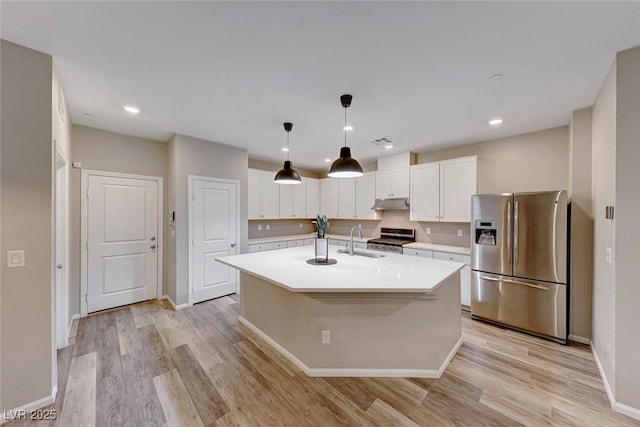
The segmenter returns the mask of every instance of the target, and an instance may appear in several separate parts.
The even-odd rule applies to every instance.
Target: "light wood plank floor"
[[[464,343],[441,379],[357,378],[310,378],[237,322],[238,298],[234,295],[200,304],[179,312],[172,311],[165,301],[143,303],[93,315],[79,321],[75,343],[59,351],[59,390],[57,402],[49,407],[58,411],[58,420],[37,425],[87,426],[338,426],[514,426],[518,425],[605,426],[640,425],[637,421],[611,411],[589,347],[580,345],[564,346],[472,320],[463,312]],[[8,426],[33,425],[23,421],[11,421]]]

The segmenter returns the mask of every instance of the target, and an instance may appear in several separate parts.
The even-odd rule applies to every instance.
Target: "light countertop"
[[[469,247],[465,247],[445,245],[428,243],[420,242],[414,242],[407,244],[403,245],[404,248],[408,248],[429,250],[467,255],[471,255],[471,250]]]
[[[471,251],[470,247],[465,247],[419,242],[412,242],[403,246],[409,248],[420,249],[468,255],[470,255]],[[308,239],[316,237],[316,233],[310,233],[308,234],[304,234],[266,237],[249,239],[247,244],[260,244],[292,240],[304,239]],[[345,235],[327,234],[327,238],[333,239],[348,240],[351,238]],[[373,237],[358,238],[354,236],[354,241],[359,242],[366,242]]]
[[[465,266],[461,263],[400,255],[389,254],[382,258],[372,258],[337,253],[338,246],[329,246],[329,257],[338,260],[336,265],[309,265],[305,261],[314,257],[314,246],[301,246],[291,248],[221,257],[217,261],[273,283],[294,292],[329,292],[333,293],[356,292],[398,292],[431,293],[447,278]]]
[[[310,233],[306,234],[290,235],[280,236],[264,237],[258,238],[248,239],[248,244],[261,244],[275,242],[294,240],[303,239],[311,239],[316,237],[316,233]],[[331,239],[350,240],[349,236],[344,235],[326,234],[327,238]],[[354,242],[366,242],[370,239],[369,237],[359,238],[354,236]]]

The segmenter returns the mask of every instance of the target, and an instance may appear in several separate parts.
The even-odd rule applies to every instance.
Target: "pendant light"
[[[274,182],[278,184],[299,184],[302,182],[299,174],[296,170],[292,168],[291,162],[289,159],[289,134],[292,130],[293,124],[289,122],[284,122],[284,128],[287,133],[287,159],[284,163],[284,167],[279,171],[275,174]]]
[[[340,157],[333,162],[329,170],[328,175],[329,177],[342,178],[349,178],[363,176],[363,170],[358,161],[352,158],[350,149],[347,145],[347,108],[351,105],[352,95],[345,94],[340,97],[341,103],[345,110],[345,120],[344,124],[345,134],[345,143],[344,147],[341,147],[340,153]]]

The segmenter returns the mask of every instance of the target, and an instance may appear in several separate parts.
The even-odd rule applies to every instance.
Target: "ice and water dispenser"
[[[483,245],[490,245],[495,246],[497,238],[497,222],[494,220],[475,220],[475,243]]]

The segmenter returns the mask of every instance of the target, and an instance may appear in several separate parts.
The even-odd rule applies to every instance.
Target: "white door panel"
[[[210,181],[194,179],[192,185],[193,194],[192,213],[193,244],[192,287],[192,304],[226,295],[236,292],[236,274],[228,267],[216,261],[218,257],[237,254],[236,232],[237,218],[237,197],[235,184],[224,182]]]
[[[88,242],[87,261],[87,304],[88,312],[92,312],[155,298],[157,289],[158,275],[158,182],[151,180],[93,175],[89,175],[87,215],[87,238]]]

